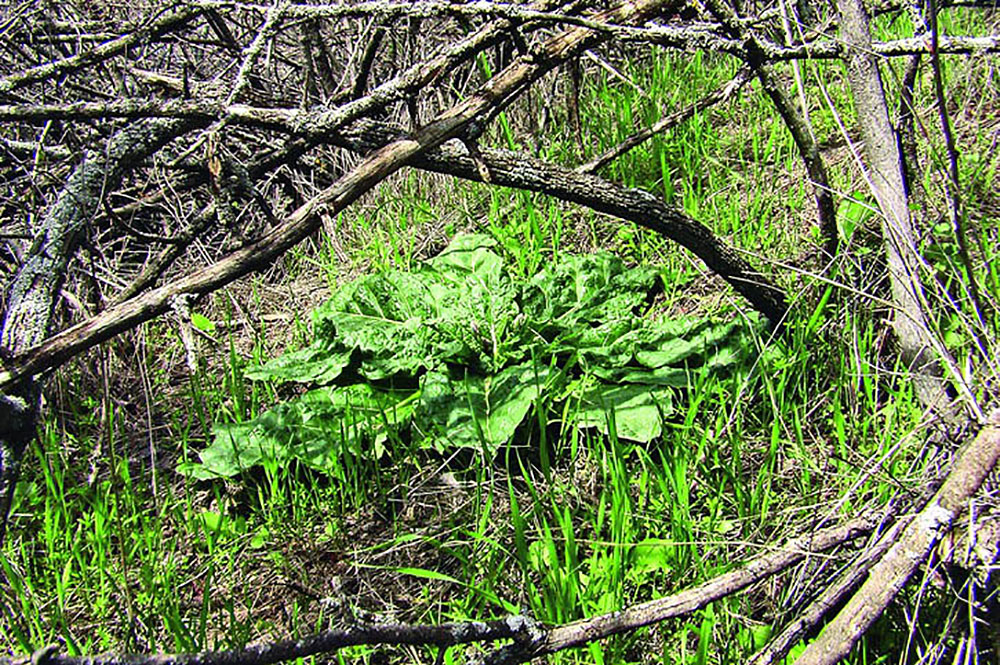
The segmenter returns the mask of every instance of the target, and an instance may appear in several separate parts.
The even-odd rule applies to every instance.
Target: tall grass
[[[96,382],[81,369],[64,369],[59,410],[50,410],[28,455],[0,565],[0,648],[24,653],[61,638],[72,655],[105,651],[183,651],[237,647],[251,641],[372,619],[439,621],[526,611],[544,622],[563,623],[666,594],[727,570],[783,535],[843,519],[904,489],[920,489],[928,459],[920,446],[921,411],[893,358],[881,311],[856,292],[866,269],[846,267],[834,286],[808,273],[772,269],[794,297],[790,332],[783,341],[759,337],[744,363],[725,376],[692,369],[678,413],[667,418],[662,439],[645,446],[569,426],[573,416],[542,400],[524,444],[492,459],[479,455],[438,456],[394,440],[382,460],[344,450],[331,476],[274,461],[232,483],[200,483],[171,474],[172,464],[195,457],[216,422],[240,422],[287,395],[288,388],[246,380],[243,373],[280,336],[296,347],[306,340],[305,311],[286,329],[265,325],[247,334],[221,300],[205,309],[219,323],[207,368],[183,380],[151,352],[144,362],[157,429],[137,434],[136,417],[109,397],[91,399],[73,387]],[[737,318],[741,306],[682,251],[646,230],[616,225],[538,195],[473,185],[445,184],[408,173],[333,223],[337,234],[296,253],[288,268],[288,280],[317,272],[330,287],[360,270],[412,267],[457,230],[475,227],[491,234],[521,275],[533,275],[559,252],[604,247],[661,267],[668,287],[656,315],[690,311]],[[608,179],[662,195],[749,252],[807,267],[814,244],[810,192],[789,135],[759,89],[749,87],[738,100],[707,112],[632,151],[605,169]],[[764,588],[712,604],[697,614],[556,657],[557,662],[740,663],[777,627],[770,622],[808,595],[808,582],[789,577],[783,591]],[[588,71],[583,91],[585,159],[735,75],[736,63],[715,56],[656,54],[619,65],[630,85],[598,68]],[[829,141],[854,121],[836,63],[802,63],[806,81],[823,81],[837,117],[816,85],[807,85],[818,140]],[[967,146],[964,176],[970,199],[995,190],[998,157],[986,134]],[[566,127],[556,125],[540,147],[548,157],[569,163],[580,158]],[[973,230],[985,250],[980,267],[996,261],[996,210],[974,219]],[[849,193],[860,187],[849,161],[830,164],[838,187]],[[506,147],[522,140],[506,115],[496,126],[493,142]],[[874,638],[859,647],[852,662],[867,662],[890,655]],[[955,96],[971,94],[960,81],[970,64],[946,59]],[[968,329],[942,321],[954,349],[969,348]],[[1000,277],[985,269],[980,277],[992,303],[1000,294]],[[156,330],[158,348],[179,350],[179,342],[167,326]],[[147,436],[159,447],[159,469],[142,453]],[[895,645],[901,629],[890,620],[878,629]],[[372,658],[373,649],[356,649],[350,657]],[[443,662],[461,662],[461,654],[451,650]],[[942,20],[966,21],[957,11]]]

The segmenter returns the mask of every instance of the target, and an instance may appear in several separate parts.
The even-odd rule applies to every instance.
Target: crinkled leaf
[[[289,382],[311,383],[321,385],[328,384],[336,380],[350,363],[352,353],[350,349],[336,350],[332,351],[321,344],[315,344],[310,347],[282,355],[259,367],[250,369],[244,373],[247,378],[255,380],[274,380]]]
[[[359,350],[361,357],[361,373],[372,381],[399,374],[415,375],[434,361],[427,351],[433,340],[432,333],[425,323],[437,317],[439,312],[436,300],[432,293],[430,281],[424,275],[397,271],[391,271],[362,278],[339,289],[323,308],[317,320],[318,334],[329,344],[345,350]]]
[[[308,392],[296,399],[278,406],[247,423],[216,426],[212,444],[200,453],[201,464],[190,465],[183,472],[200,479],[235,475],[266,460],[282,461],[294,458],[316,469],[330,470],[343,453],[359,455],[370,449],[373,457],[378,457],[389,434],[408,421],[413,409],[412,391],[382,391],[360,383],[354,386],[321,388]]]
[[[463,279],[465,273],[472,273],[482,277],[493,276],[499,276],[502,272],[502,260],[491,248],[497,247],[497,242],[485,234],[462,234],[455,237],[445,250],[427,262],[428,266],[442,274],[447,275],[457,280]]]
[[[314,313],[314,345],[247,372],[248,377],[325,384],[361,381],[359,385],[314,390],[245,424],[220,426],[200,465],[190,465],[185,471],[198,477],[235,474],[266,459],[284,461],[293,457],[319,469],[334,468],[345,455],[380,455],[387,440],[403,427],[415,441],[442,449],[456,446],[483,449],[490,454],[510,441],[543,389],[579,404],[576,424],[606,431],[609,413],[613,414],[618,437],[646,442],[660,435],[663,416],[671,412],[673,389],[687,387],[691,370],[718,371],[740,357],[736,324],[689,319],[651,320],[643,315],[661,286],[656,269],[627,267],[612,254],[562,257],[523,285],[514,283],[494,250],[496,242],[482,235],[457,236],[445,251],[411,272],[389,271],[364,277],[342,286]],[[387,392],[364,383],[421,386],[420,391]],[[579,383],[561,394],[563,377]]]
[[[721,324],[707,320],[699,320],[687,319],[687,324],[678,331],[669,330],[664,326],[658,326],[657,331],[662,333],[661,338],[645,347],[636,350],[636,360],[646,367],[657,368],[669,365],[679,365],[697,357],[708,363],[720,349],[725,348],[721,346],[738,328],[736,323]]]
[[[648,267],[627,269],[619,258],[609,253],[563,257],[557,264],[544,270],[529,281],[522,297],[522,307],[538,335],[552,341],[560,334],[577,332],[581,326],[606,324],[638,315],[661,287],[656,270]]]
[[[575,347],[578,358],[584,369],[595,367],[623,367],[633,363],[636,351],[644,346],[649,339],[655,336],[655,332],[646,327],[642,319],[635,316],[623,319],[615,320],[597,327],[585,327],[574,333],[570,332],[561,336],[557,343],[567,351]]]
[[[380,390],[365,384],[358,384],[346,387],[319,389],[304,394],[299,400],[303,415],[301,441],[307,452],[311,450],[316,454],[315,462],[305,458],[306,463],[318,468],[329,468],[334,455],[345,453],[379,458],[383,454],[386,440],[408,422],[412,415],[415,402],[415,390]]]
[[[498,272],[469,274],[461,288],[450,289],[442,306],[440,317],[426,323],[434,331],[435,341],[430,352],[448,363],[463,364],[489,372],[495,372],[511,363],[522,360],[527,349],[520,343],[517,292],[510,279]]]
[[[508,342],[507,328],[518,312],[513,285],[503,272],[500,257],[488,249],[494,242],[484,236],[459,236],[447,249],[415,272],[390,271],[361,278],[340,288],[318,312],[316,318],[317,336],[331,347],[360,352],[360,375],[372,381],[399,375],[415,376],[444,362],[477,365],[491,360],[494,366],[502,365],[501,343]]]
[[[652,388],[646,385],[607,385],[602,383],[588,389],[580,398],[577,414],[577,424],[582,427],[594,427],[606,434],[610,432],[609,423],[613,418],[616,434],[620,439],[643,442],[649,442],[662,434],[662,418],[672,412],[672,395],[670,389]]]
[[[424,377],[419,408],[414,415],[414,429],[425,442],[439,448],[472,447],[484,450],[487,455],[492,455],[510,440],[532,405],[544,389],[552,373],[550,369],[526,363],[503,370],[495,375],[458,375],[443,371],[430,372]]]

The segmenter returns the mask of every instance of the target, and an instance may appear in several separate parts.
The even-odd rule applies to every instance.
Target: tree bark
[[[774,329],[781,329],[788,307],[784,292],[709,229],[679,209],[646,192],[621,187],[596,176],[561,167],[520,153],[480,148],[475,160],[458,141],[406,158],[409,165],[472,180],[483,181],[479,163],[487,170],[492,184],[545,193],[646,227],[688,248],[770,320]],[[25,375],[52,368],[87,349],[167,310],[171,298],[186,293],[204,294],[269,263],[275,257],[313,231],[313,214],[324,205],[339,206],[339,197],[325,193],[302,207],[289,218],[300,221],[293,233],[287,225],[202,271],[117,305],[44,341],[19,356],[17,365],[0,375],[0,389]],[[385,146],[401,142],[402,129],[373,121],[360,121],[347,130],[327,135],[326,140],[363,154],[381,150]]]
[[[881,211],[883,233],[893,300],[895,307],[893,327],[900,346],[901,357],[912,374],[917,395],[926,408],[950,417],[951,403],[943,378],[944,372],[937,355],[945,350],[934,339],[926,314],[926,301],[919,277],[920,261],[905,188],[901,154],[889,118],[889,113],[877,62],[871,50],[872,42],[866,12],[860,0],[837,0],[841,30],[846,49],[847,76],[857,111],[860,131],[867,159],[869,183]]]
[[[462,135],[474,120],[505,105],[537,79],[566,60],[608,37],[578,26],[554,35],[533,52],[522,56],[466,100],[445,111],[411,137],[401,138],[381,147],[321,193],[295,211],[284,222],[263,237],[202,270],[112,308],[54,338],[46,345],[56,350],[50,357],[58,362],[166,311],[175,297],[187,294],[202,295],[266,265],[319,228],[319,213],[327,209],[333,215],[413,159],[453,138]],[[17,357],[19,367],[13,372],[0,373],[2,389],[16,383],[15,390],[1,400],[0,436],[0,524],[5,525],[21,456],[33,433],[40,392],[33,376],[42,366],[22,363],[25,350],[36,345],[47,336],[52,310],[74,239],[87,220],[93,217],[106,184],[116,188],[126,169],[136,158],[154,152],[186,125],[182,120],[140,122],[109,149],[105,160],[92,154],[73,175],[51,214],[20,277],[13,284],[1,340],[7,358]],[[666,10],[673,0],[645,0],[641,2],[625,2],[595,18],[627,23],[642,22]],[[375,103],[368,97],[343,108],[348,115],[365,104]],[[146,128],[172,128],[160,134]],[[419,68],[415,74],[436,75]]]
[[[865,582],[843,609],[796,661],[796,665],[832,665],[848,655],[853,646],[905,585],[909,578],[928,555],[936,541],[946,533],[1000,459],[1000,411],[994,411],[974,440],[964,447],[942,486],[934,497],[905,529],[899,540],[871,570]]]
[[[502,150],[480,148],[478,154],[489,173],[492,184],[544,193],[649,228],[688,249],[743,296],[779,330],[789,309],[783,291],[708,228],[677,207],[666,204],[662,199],[639,189],[627,189],[596,176],[550,163],[525,154]],[[410,162],[414,166],[475,181],[483,180],[473,158],[458,143],[449,143]],[[330,137],[331,141],[359,152],[365,152],[388,141],[395,133],[389,125],[364,121],[336,136]]]
[[[194,126],[193,121],[156,119],[137,122],[117,134],[104,152],[89,151],[70,177],[58,198],[44,217],[37,236],[28,251],[24,264],[12,282],[7,297],[7,307],[0,330],[0,360],[10,361],[39,344],[48,336],[53,312],[65,275],[66,269],[84,229],[99,211],[104,192],[116,189],[125,175],[140,161],[157,151],[174,138]],[[0,393],[0,543],[3,537],[12,495],[24,449],[34,435],[40,397],[40,385],[31,372],[23,376],[11,387],[4,387]]]

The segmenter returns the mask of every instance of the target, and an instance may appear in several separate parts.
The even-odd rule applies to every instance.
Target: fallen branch
[[[8,93],[28,85],[67,74],[95,64],[114,56],[147,41],[155,39],[167,33],[182,28],[203,11],[199,8],[187,7],[163,17],[144,27],[79,54],[33,67],[27,70],[0,78],[0,93]]]
[[[788,307],[783,291],[746,261],[738,251],[727,244],[709,229],[680,209],[645,191],[625,188],[597,176],[579,172],[521,153],[480,147],[477,157],[489,173],[492,184],[539,192],[632,222],[661,234],[692,252],[743,296],[777,328],[782,326]],[[483,179],[475,159],[459,144],[451,143],[424,154],[410,163],[414,166],[479,182]],[[350,130],[330,136],[331,141],[362,153],[391,140],[400,131],[382,123],[365,122],[354,125]]]
[[[770,665],[774,663],[782,663],[790,650],[852,591],[863,582],[871,569],[897,540],[908,521],[894,523],[873,545],[864,548],[857,560],[852,564],[835,580],[824,588],[816,598],[760,650],[753,657],[746,665]]]
[[[958,378],[962,375],[954,370],[956,363],[935,332],[929,314],[931,310],[921,280],[921,266],[925,262],[918,249],[917,230],[914,225],[902,169],[903,160],[890,119],[879,63],[870,50],[872,42],[868,16],[862,0],[837,0],[841,34],[846,45],[845,73],[857,111],[857,121],[867,161],[866,181],[878,205],[888,274],[894,308],[892,324],[900,349],[900,356],[913,378],[915,391],[922,405],[949,419],[957,419],[957,412],[943,380],[946,368]],[[969,405],[977,409],[974,398]]]
[[[666,48],[688,52],[695,50],[717,51],[740,57],[746,52],[744,40],[720,34],[715,23],[680,26],[658,26],[646,28],[621,28],[617,35],[622,41],[653,44]],[[836,59],[846,57],[846,47],[841,41],[829,40],[819,40],[792,46],[785,46],[760,38],[757,43],[766,62],[775,62],[799,60]],[[938,46],[938,53],[960,55],[988,54],[1000,52],[1000,35],[978,36],[941,36]],[[896,57],[929,54],[932,49],[929,34],[920,36],[873,42],[871,48],[872,54],[883,57]]]
[[[940,489],[933,498],[908,526],[890,550],[871,570],[866,581],[841,611],[796,661],[796,665],[824,665],[838,662],[849,653],[854,645],[902,589],[916,569],[928,556],[937,540],[944,535],[1000,459],[1000,409],[992,413],[975,439],[962,450]]]
[[[0,658],[1,665],[268,665],[316,655],[332,653],[344,648],[363,645],[415,645],[444,647],[479,642],[490,642],[503,639],[530,640],[537,632],[537,624],[529,617],[513,616],[503,619],[485,622],[467,622],[432,625],[380,624],[328,631],[304,638],[250,646],[240,650],[196,653],[192,654],[163,654],[124,657],[117,655],[74,657],[57,654],[58,645],[49,645],[38,650],[29,658]]]
[[[689,217],[685,212],[642,190],[626,189],[599,177],[578,172],[519,153],[481,148],[478,155],[495,184],[544,193],[642,225],[673,240],[696,254],[708,267],[726,280],[776,327],[780,327],[788,309],[784,293],[704,225]],[[314,215],[325,204],[337,210],[336,183],[290,216],[298,225],[293,232],[286,223],[263,238],[202,271],[115,306],[52,337],[18,357],[18,364],[0,375],[0,390],[20,377],[49,369],[109,338],[167,310],[169,299],[181,293],[206,293],[262,266],[309,233],[319,224]],[[463,146],[457,142],[407,158],[409,165],[482,182],[481,169]],[[329,135],[327,140],[364,154],[399,141],[400,129],[386,124],[364,121],[345,131]]]
[[[774,46],[765,50],[768,60],[781,61],[804,59],[831,59],[845,57],[845,47],[843,43],[832,41],[822,41],[798,46],[784,47]],[[1000,34],[981,37],[959,36],[941,36],[938,46],[938,53],[944,54],[961,55],[987,54],[1000,52]],[[896,57],[928,54],[932,51],[929,36],[922,36],[872,43],[871,50],[876,55],[884,57]]]
[[[45,343],[18,356],[12,369],[0,374],[0,389],[66,361],[80,352],[167,311],[170,300],[181,294],[204,295],[265,266],[319,228],[321,211],[334,216],[379,182],[422,154],[463,133],[474,120],[503,105],[524,89],[526,84],[539,78],[565,60],[600,42],[603,37],[583,28],[573,28],[551,37],[534,52],[523,55],[467,99],[442,113],[413,137],[398,139],[380,148],[326,189],[292,213],[284,222],[264,236],[204,269],[113,307],[48,339]],[[670,3],[663,0],[646,0],[642,2],[627,2],[600,15],[616,20],[642,21],[667,9]],[[353,115],[349,104],[337,111],[334,125]],[[371,102],[374,94],[358,102]]]
[[[604,166],[656,135],[667,131],[686,121],[694,115],[712,106],[726,101],[742,88],[749,79],[749,72],[745,69],[741,69],[734,78],[703,98],[674,113],[665,116],[648,128],[642,129],[592,160],[576,169],[579,173],[594,173]]]
[[[59,655],[55,645],[46,646],[25,658],[0,658],[0,665],[265,665],[321,654],[328,654],[346,647],[362,645],[420,645],[445,647],[464,644],[512,639],[513,643],[492,654],[490,662],[507,663],[522,662],[694,611],[714,601],[737,592],[801,561],[809,555],[827,550],[868,534],[881,521],[875,516],[866,516],[808,535],[793,539],[769,552],[753,559],[740,568],[723,574],[702,584],[669,596],[611,613],[560,626],[546,627],[527,617],[513,616],[498,620],[428,625],[410,625],[396,624],[361,626],[321,633],[305,638],[247,647],[242,650],[169,655],[129,656],[112,655],[75,657]]]

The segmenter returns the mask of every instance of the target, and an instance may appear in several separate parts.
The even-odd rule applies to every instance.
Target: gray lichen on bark
[[[103,151],[91,150],[86,153],[42,221],[37,235],[27,251],[23,265],[9,287],[7,306],[0,331],[0,358],[9,361],[44,340],[49,333],[53,312],[69,264],[81,235],[99,210],[104,192],[114,189],[133,166],[194,125],[191,121],[158,119],[135,122],[115,135]],[[5,394],[0,393],[0,540],[2,538],[23,451],[34,434],[42,387],[36,377],[26,377]]]

